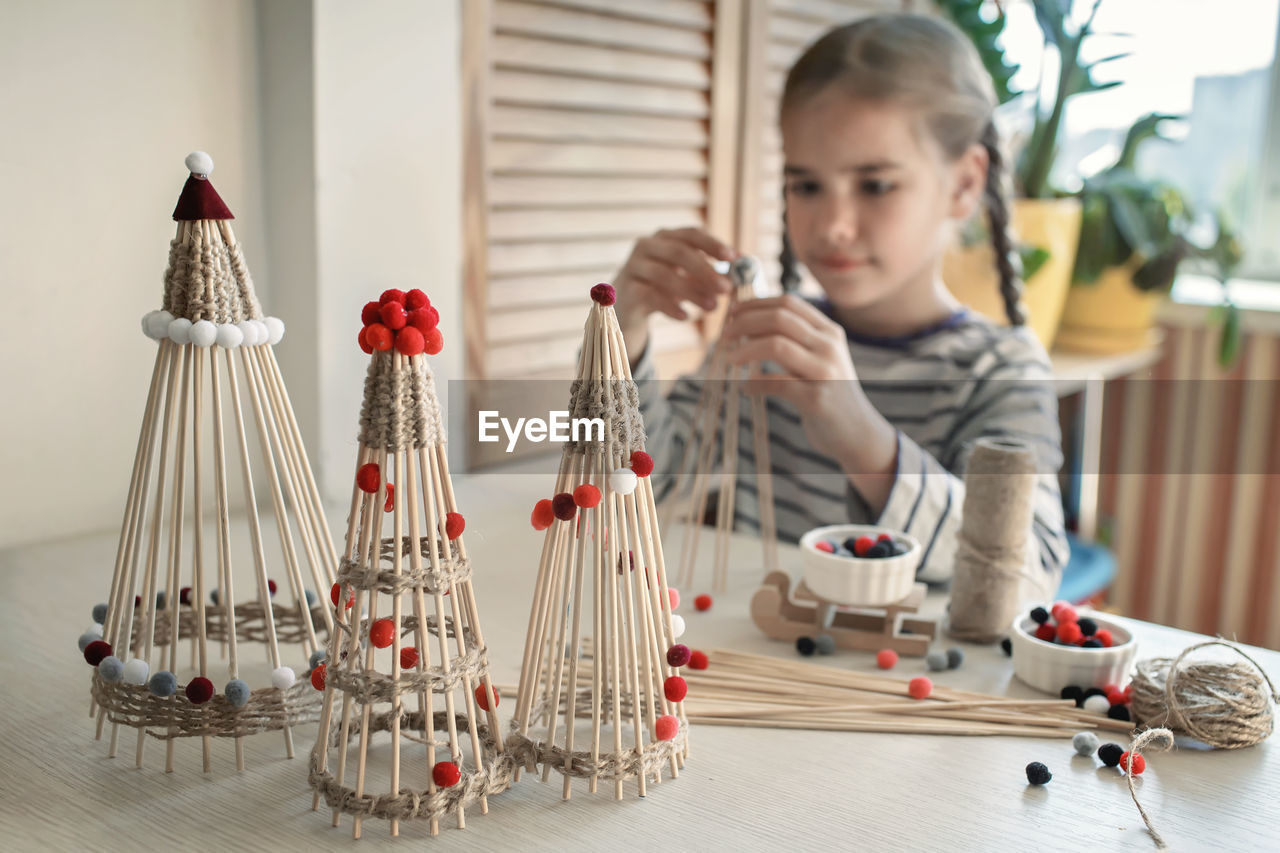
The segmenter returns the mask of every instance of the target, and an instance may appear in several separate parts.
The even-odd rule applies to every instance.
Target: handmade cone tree
[[[537,503],[531,520],[536,529],[545,530],[512,728],[530,769],[541,763],[544,782],[553,768],[564,775],[563,797],[570,798],[572,778],[587,777],[594,792],[600,779],[613,783],[615,797],[622,800],[624,780],[635,779],[640,796],[646,796],[648,781],[660,782],[664,767],[675,777],[687,756],[687,726],[682,706],[685,685],[678,668],[687,661],[687,648],[677,643],[684,621],[673,613],[651,483],[652,459],[645,453],[643,424],[609,285],[596,285],[569,407],[571,419],[598,420],[603,428],[566,443],[553,495]]]
[[[336,627],[326,657],[312,673],[311,686],[324,694],[319,736],[311,757],[310,781],[315,809],[323,797],[337,826],[343,813],[353,815],[353,836],[359,839],[364,818],[386,819],[394,836],[402,820],[427,820],[434,836],[442,816],[452,813],[464,829],[466,809],[476,805],[487,814],[487,797],[508,788],[514,767],[504,749],[496,694],[492,685],[464,539],[465,520],[455,503],[439,403],[426,355],[438,353],[443,345],[436,312],[423,292],[390,290],[364,308],[358,342],[372,357],[366,379],[345,549],[330,599]]]
[[[178,224],[164,279],[162,307],[143,317],[143,332],[159,343],[130,482],[108,599],[94,608],[94,623],[79,641],[86,661],[93,666],[91,715],[97,715],[97,738],[111,722],[110,755],[115,757],[121,724],[137,729],[136,765],[142,767],[147,734],[166,742],[166,771],[175,769],[175,741],[186,736],[202,739],[204,771],[211,770],[211,738],[234,738],[236,767],[244,769],[243,737],[268,730],[283,731],[287,753],[293,756],[291,726],[317,719],[320,701],[294,675],[325,642],[332,617],[319,604],[334,578],[336,555],[315,481],[273,349],[285,333],[282,321],[263,315],[240,247],[230,226],[231,214],[207,178],[214,165],[208,155],[197,151],[185,159],[190,174],[173,215]],[[246,660],[246,643],[260,647],[266,665]],[[260,518],[259,499],[271,507],[270,519]]]

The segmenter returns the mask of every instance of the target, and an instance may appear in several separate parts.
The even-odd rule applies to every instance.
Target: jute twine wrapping
[[[1173,734],[1168,728],[1153,728],[1141,733],[1135,737],[1130,746],[1130,764],[1134,764],[1134,756],[1139,756],[1143,749],[1154,744],[1156,749],[1163,751],[1169,749],[1173,744]],[[1134,779],[1136,774],[1126,771],[1128,790],[1157,848],[1165,849],[1167,845],[1154,827],[1149,816],[1137,798]]]
[[[640,414],[638,388],[632,380],[591,380],[575,379],[571,385],[569,405],[569,418],[600,418],[605,425],[605,443],[612,438],[614,447],[628,457],[633,451],[643,450],[646,438],[643,420]],[[566,449],[583,454],[591,449],[599,449],[602,445],[595,437],[599,432],[589,430],[582,433],[580,440],[566,442]]]
[[[470,579],[472,572],[470,560],[459,555],[451,556],[444,553],[446,546],[443,542],[438,544],[437,568],[430,564],[430,541],[428,537],[420,537],[420,552],[425,562],[420,570],[415,570],[409,565],[402,565],[399,575],[391,568],[363,565],[353,559],[341,559],[336,579],[339,583],[366,590],[374,590],[392,595],[413,590],[421,586],[429,594],[449,592],[451,586]],[[393,555],[394,539],[382,539],[380,561],[389,563]],[[411,543],[406,535],[402,553],[408,554]]]
[[[394,793],[357,795],[354,789],[338,783],[333,773],[320,769],[322,747],[311,751],[309,783],[331,809],[362,818],[375,818],[398,821],[437,818],[479,802],[482,798],[499,793],[510,787],[518,759],[510,749],[500,752],[487,726],[477,721],[476,728],[480,738],[483,756],[474,756],[478,770],[463,770],[460,781],[451,787],[434,790],[406,788]],[[425,732],[425,716],[422,712],[400,713],[401,736],[413,731]],[[391,711],[371,715],[370,732],[391,731],[393,722]],[[449,722],[447,712],[436,712],[432,719],[433,732],[446,730]],[[359,737],[361,733],[360,719],[353,714],[349,737]],[[457,730],[465,730],[470,724],[467,716],[459,714],[454,717]],[[339,732],[335,730],[327,745],[331,747],[341,746]],[[432,738],[435,745],[448,747],[448,741],[440,742]]]
[[[235,605],[236,637],[238,641],[267,643],[269,639],[265,609],[257,601]],[[308,635],[301,610],[295,607],[273,606],[272,613],[278,645],[301,644]],[[205,605],[205,638],[214,642],[230,640],[230,634],[227,629],[226,609],[218,605]],[[153,634],[153,646],[167,646],[172,640],[172,610],[158,610],[155,615]],[[197,614],[191,607],[183,607],[179,613],[179,640],[197,636]],[[133,640],[132,651],[136,654],[140,653],[145,637],[145,614],[135,611],[132,635]],[[310,612],[313,629],[323,629],[323,619],[317,603]]]
[[[964,478],[966,490],[956,552],[949,615],[948,633],[955,638],[979,642],[995,642],[1003,636],[1020,609],[1019,585],[1025,572],[1027,542],[1031,526],[1033,493],[1036,478],[1034,452],[1026,444],[1006,439],[981,439],[975,444]]]
[[[263,314],[242,252],[238,244],[229,246],[219,233],[214,233],[211,240],[199,227],[193,227],[187,239],[171,240],[168,269],[165,274],[162,308],[177,317],[184,317],[192,321],[207,320],[216,324],[235,323],[251,319],[262,319]]]
[[[1237,646],[1221,640],[1211,640],[1186,648],[1176,659],[1160,658],[1139,662],[1132,683],[1132,709],[1138,720],[1148,725],[1166,727],[1177,734],[1186,735],[1216,748],[1233,749],[1256,745],[1273,732],[1272,702],[1280,703],[1275,686],[1257,662]],[[1202,662],[1182,665],[1185,658],[1197,650],[1214,646],[1226,647],[1245,658],[1257,671],[1240,663]]]
[[[441,414],[432,376],[423,359],[418,359],[416,363],[405,361],[402,368],[397,369],[393,351],[375,351],[366,376],[360,421],[359,442],[364,446],[390,452],[410,450],[443,442],[445,433],[441,425]]]
[[[105,682],[95,671],[91,689],[94,699],[105,711],[110,722],[143,729],[151,736],[163,740],[195,736],[229,737],[247,736],[318,721],[323,694],[315,690],[308,679],[302,679],[286,690],[270,687],[253,690],[246,705],[238,708],[231,705],[221,693],[200,705],[192,704],[181,688],[169,698],[156,696],[144,685]]]

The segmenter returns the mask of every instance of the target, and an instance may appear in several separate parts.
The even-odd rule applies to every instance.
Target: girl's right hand
[[[716,272],[708,258],[730,261],[737,255],[732,249],[700,228],[688,227],[676,229],[664,229],[637,241],[628,259],[615,278],[614,285],[617,295],[615,309],[630,353],[636,358],[647,342],[647,317],[657,310],[679,320],[687,320],[688,316],[681,306],[681,301],[689,301],[707,310],[714,310],[718,297],[729,292],[732,286],[728,278]]]

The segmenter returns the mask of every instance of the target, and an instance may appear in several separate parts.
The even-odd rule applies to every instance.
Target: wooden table
[[[215,742],[213,773],[200,773],[198,742],[179,743],[177,773],[163,773],[163,748],[152,740],[144,769],[134,769],[131,748],[110,760],[87,715],[90,673],[74,645],[110,582],[115,533],[0,552],[5,594],[0,600],[0,720],[0,850],[109,850],[208,848],[224,851],[370,848],[520,850],[991,850],[1154,850],[1119,772],[1075,755],[1066,740],[866,734],[701,727],[691,731],[692,756],[678,780],[666,780],[641,801],[630,783],[624,803],[577,786],[572,801],[561,801],[559,779],[547,786],[528,777],[491,801],[489,815],[469,814],[465,832],[446,822],[439,838],[430,839],[425,826],[405,825],[400,840],[389,839],[384,823],[368,822],[362,842],[352,842],[349,821],[333,830],[328,812],[312,813],[305,755],[315,741],[314,725],[295,732],[298,756],[287,760],[278,734],[248,739],[246,772],[235,773],[231,743]],[[1139,784],[1141,799],[1174,850],[1275,850],[1276,797],[1280,794],[1280,741],[1238,751],[1153,754]],[[496,681],[516,681],[541,539],[526,522],[532,502],[551,488],[553,461],[524,463],[537,472],[457,476],[458,501],[468,516],[467,542],[475,563],[475,586]],[[733,541],[731,589],[705,614],[681,607],[690,625],[685,638],[693,647],[726,647],[779,656],[781,666],[795,657],[789,646],[764,639],[747,617],[747,603],[759,580],[759,546],[746,537]],[[969,646],[964,667],[936,675],[937,683],[996,694],[1043,698],[1012,678],[1010,661],[996,648]],[[1129,622],[1140,639],[1139,657],[1179,651],[1197,636],[1141,622]],[[842,652],[817,660],[837,668],[874,671],[871,653]],[[1055,778],[1044,788],[1027,786],[1023,769],[1030,760],[1047,763]],[[925,670],[919,659],[904,659],[895,671],[905,679]],[[1280,675],[1280,652],[1255,652],[1274,675]],[[795,551],[782,546],[783,568],[796,569]],[[939,614],[945,600],[935,593],[925,606]]]

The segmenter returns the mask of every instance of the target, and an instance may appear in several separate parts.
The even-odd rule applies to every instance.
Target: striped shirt
[[[972,312],[961,310],[939,325],[902,338],[871,338],[847,332],[852,361],[868,399],[898,432],[896,476],[883,511],[874,513],[834,460],[813,448],[802,427],[800,415],[790,403],[771,397],[766,402],[776,523],[779,539],[793,542],[813,527],[839,523],[869,524],[914,535],[924,547],[918,578],[932,583],[950,580],[965,491],[964,473],[974,441],[984,437],[1022,440],[1032,447],[1038,460],[1032,527],[1028,550],[1028,574],[1044,578],[1040,598],[1053,596],[1069,554],[1057,473],[1063,461],[1056,400],[1047,354],[1029,327],[1001,327]],[[641,411],[656,464],[653,485],[660,500],[674,491],[677,471],[693,430],[706,362],[695,376],[680,378],[665,395],[656,379],[651,354],[646,350],[632,372],[640,387]],[[744,398],[739,407],[739,457],[734,528],[760,530],[750,409]],[[829,316],[831,307],[818,303]]]

